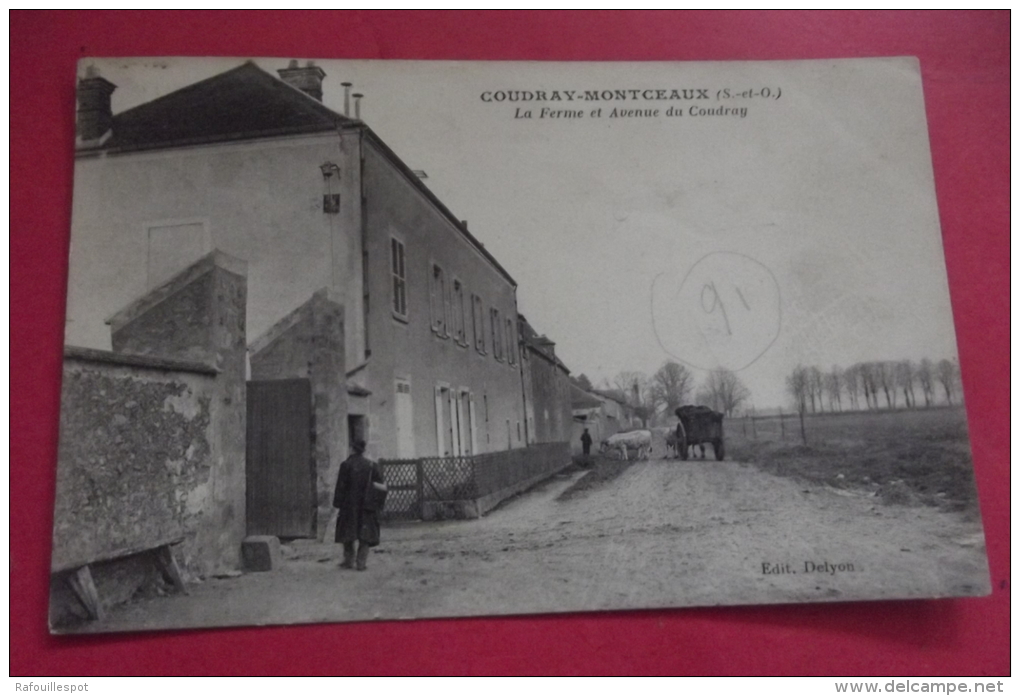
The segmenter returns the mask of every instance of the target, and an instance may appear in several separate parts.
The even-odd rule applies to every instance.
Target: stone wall
[[[245,532],[245,319],[246,271],[244,263],[215,251],[123,309],[109,320],[115,352],[69,347],[65,351],[55,505],[50,613],[51,627],[88,616],[65,582],[74,570],[88,565],[102,605],[117,604],[157,581],[161,575],[154,550],[173,543],[173,554],[187,577],[240,568],[240,548]]]
[[[201,571],[201,553],[195,546],[195,537],[210,503],[213,446],[211,408],[216,392],[217,371],[205,365],[166,360],[134,359],[105,351],[68,348],[65,354],[55,508],[52,568],[62,570],[129,555],[184,537],[180,557],[190,571]]]
[[[118,312],[110,320],[114,352],[69,348],[65,362],[54,538],[54,569],[82,565],[166,543],[169,537],[185,536],[181,557],[188,571],[201,575],[240,568],[240,545],[245,533],[245,318],[246,270],[243,262],[215,251]]]
[[[237,569],[241,566],[240,545],[245,535],[246,359],[246,266],[244,262],[214,250],[160,287],[154,289],[119,312],[109,320],[114,350],[120,353],[175,359],[199,360],[220,371],[210,402],[211,469],[208,501],[202,523],[196,531],[197,565],[205,572]]]

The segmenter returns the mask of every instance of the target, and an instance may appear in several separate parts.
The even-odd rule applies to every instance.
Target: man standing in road
[[[380,535],[378,513],[382,510],[386,494],[386,488],[380,468],[373,462],[363,456],[366,448],[365,440],[355,439],[352,444],[353,454],[340,465],[332,506],[338,509],[335,542],[343,544],[343,561],[339,567],[347,569],[355,567],[360,571],[366,570],[369,548],[379,545]]]
[[[587,428],[584,428],[583,432],[580,439],[581,439],[583,454],[586,459],[589,458],[592,441],[592,439]]]

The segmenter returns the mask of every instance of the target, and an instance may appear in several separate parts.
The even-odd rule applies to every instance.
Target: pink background
[[[1010,33],[1008,12],[837,13],[707,12],[677,13],[400,13],[12,12],[11,41],[11,576],[10,667],[12,675],[167,674],[549,673],[564,674],[1009,674],[1009,293]],[[703,609],[237,629],[88,637],[49,637],[46,612],[73,161],[75,65],[79,57],[140,55],[513,60],[746,60],[908,55],[920,57],[938,197],[981,503],[987,535],[993,595],[979,599]]]

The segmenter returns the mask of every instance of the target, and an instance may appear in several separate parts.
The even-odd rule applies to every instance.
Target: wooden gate
[[[247,535],[270,535],[286,538],[314,538],[316,534],[316,478],[312,444],[311,386],[307,379],[247,381],[246,514]]]

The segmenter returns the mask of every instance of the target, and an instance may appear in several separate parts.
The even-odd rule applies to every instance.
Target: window
[[[463,285],[460,281],[455,279],[453,283],[453,310],[452,323],[454,340],[459,344],[463,346],[467,346],[466,332],[466,320],[465,313],[464,290]]]
[[[432,331],[442,338],[448,337],[447,319],[449,302],[447,296],[447,290],[445,276],[441,267],[433,263],[431,267],[430,282],[430,301],[432,317]]]
[[[391,238],[391,262],[393,305],[393,312],[402,317],[407,317],[406,281],[405,264],[405,249],[404,244],[395,238]]]
[[[490,323],[492,338],[493,352],[494,358],[498,361],[502,362],[503,358],[503,352],[502,329],[498,309],[494,308],[490,308]]]
[[[484,327],[484,314],[483,301],[478,295],[472,294],[472,306],[473,326],[475,347],[480,354],[486,354],[486,347]]]

